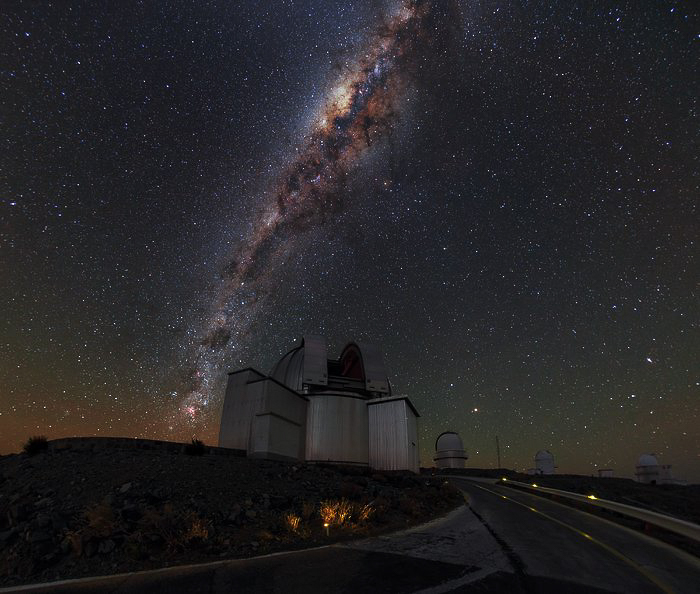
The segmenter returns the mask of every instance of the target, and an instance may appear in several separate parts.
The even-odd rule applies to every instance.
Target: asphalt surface
[[[588,587],[617,592],[651,593],[665,592],[700,593],[700,560],[686,553],[647,536],[601,518],[528,493],[495,484],[454,479],[454,483],[468,494],[472,510],[477,514],[505,552],[524,591],[537,591],[532,578],[543,577],[558,580],[564,580]]]
[[[228,561],[85,580],[71,580],[61,584],[50,584],[19,591],[36,593],[69,594],[103,593],[116,594],[157,594],[190,593],[195,594],[269,592],[345,592],[349,593],[374,592],[404,592],[436,583],[448,577],[455,577],[462,573],[462,566],[406,557],[387,553],[376,553],[331,546],[287,555],[275,555],[248,560]]]
[[[451,479],[466,493],[469,503],[445,517],[403,532],[345,544],[243,560],[236,560],[9,589],[0,592],[71,594],[105,593],[122,594],[265,592],[278,593],[336,593],[417,592],[424,594],[451,592],[565,593],[569,594],[673,592],[680,594],[700,593],[700,560],[670,546],[600,518],[539,497],[485,481]]]

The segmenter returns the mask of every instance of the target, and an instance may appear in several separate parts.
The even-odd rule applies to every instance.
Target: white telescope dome
[[[437,468],[464,468],[467,457],[462,440],[456,432],[448,431],[439,435],[436,441],[435,447],[436,451],[434,458]]]
[[[658,461],[656,457],[652,454],[642,454],[639,458],[637,466],[643,467],[650,466],[658,466]]]

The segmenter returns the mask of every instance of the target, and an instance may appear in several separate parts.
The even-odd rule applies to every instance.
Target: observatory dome
[[[550,451],[546,450],[539,450],[535,456],[535,469],[533,469],[533,474],[554,474],[555,470],[554,457]]]
[[[465,461],[468,457],[465,452],[462,440],[456,432],[448,431],[439,435],[436,441],[435,447],[436,451],[434,459],[438,468],[464,468]]]
[[[444,432],[437,438],[435,447],[436,451],[455,450],[463,450],[464,448],[462,440],[456,432]]]
[[[658,484],[670,480],[670,466],[660,466],[658,460],[654,454],[642,454],[639,458],[635,470],[635,475],[638,482],[649,484]]]
[[[657,466],[659,465],[657,458],[652,454],[642,454],[639,459],[637,465],[638,467]]]
[[[328,359],[325,337],[308,335],[301,340],[297,346],[285,354],[270,371],[269,377],[296,392],[306,394],[332,391],[352,393],[353,397],[375,398],[392,394],[380,350],[372,344],[352,342],[345,346],[339,359]]]
[[[291,389],[297,391],[301,391],[303,382],[304,348],[303,340],[302,343],[284,355],[276,364],[270,372],[269,376]]]

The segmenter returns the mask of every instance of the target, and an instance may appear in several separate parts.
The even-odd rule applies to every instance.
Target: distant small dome
[[[436,441],[435,446],[436,451],[433,460],[435,461],[438,468],[465,468],[465,461],[468,457],[464,449],[463,443],[457,432],[447,431],[439,435]]]
[[[436,451],[464,450],[463,442],[457,433],[453,432],[444,432],[437,437],[435,448]]]
[[[659,464],[657,458],[652,454],[642,454],[639,458],[637,465],[642,467],[651,466],[658,466]]]
[[[552,453],[547,450],[541,450],[536,453],[535,457],[535,461],[553,461],[554,457]]]

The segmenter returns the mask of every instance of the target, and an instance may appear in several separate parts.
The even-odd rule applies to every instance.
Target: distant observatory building
[[[407,396],[393,396],[380,352],[375,346],[363,343],[348,343],[338,359],[328,359],[325,337],[308,335],[303,337],[299,344],[280,359],[267,376],[248,367],[229,374],[221,420],[218,446],[246,450],[248,457],[316,462],[329,462],[364,465],[383,470],[419,470],[417,426],[418,413]]]
[[[685,480],[673,479],[671,470],[673,465],[660,465],[654,454],[642,454],[639,459],[635,468],[635,477],[638,482],[648,484],[685,484]]]
[[[555,473],[554,457],[552,453],[547,450],[539,450],[535,456],[535,468],[528,469],[528,474],[535,475],[547,475]]]
[[[465,452],[462,440],[456,432],[448,431],[439,435],[436,441],[435,448],[436,452],[434,458],[437,468],[465,468],[465,462],[468,458]]]

